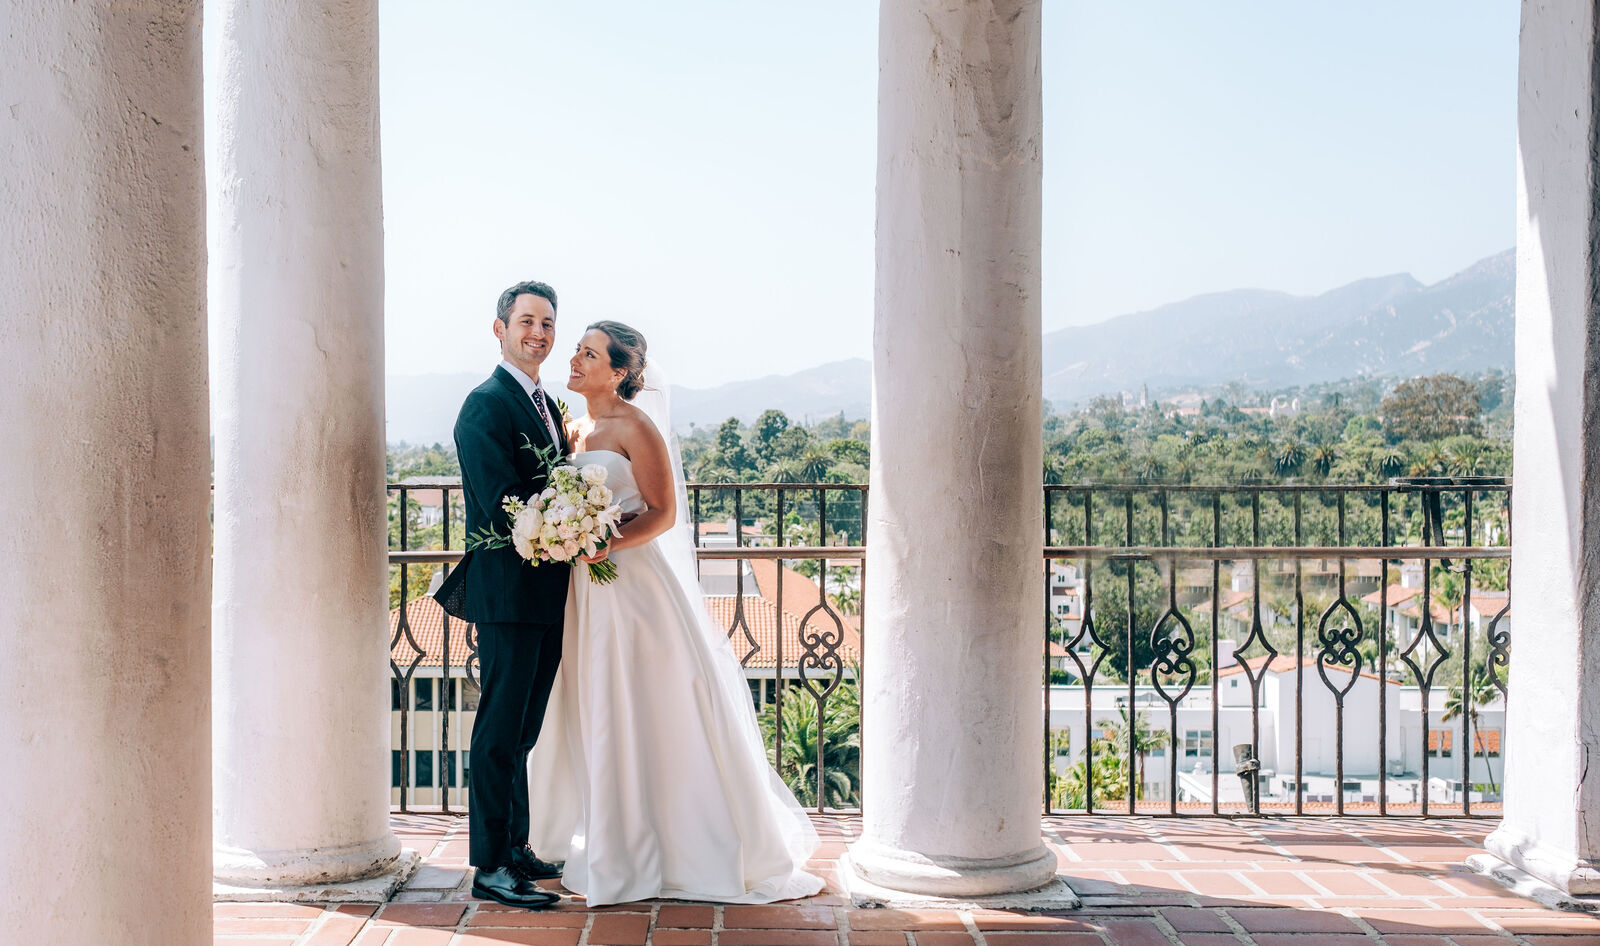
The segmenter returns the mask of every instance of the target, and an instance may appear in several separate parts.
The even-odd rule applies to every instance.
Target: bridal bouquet
[[[512,546],[523,559],[534,564],[545,562],[570,563],[580,555],[592,555],[604,548],[616,532],[622,510],[613,501],[613,494],[605,484],[607,470],[603,465],[593,464],[578,468],[568,464],[554,465],[552,460],[546,488],[527,502],[508,496],[501,502],[511,521],[510,535],[503,535],[490,528],[469,539],[468,548],[497,548]],[[615,562],[607,560],[588,564],[591,579],[599,584],[610,583],[618,574]]]

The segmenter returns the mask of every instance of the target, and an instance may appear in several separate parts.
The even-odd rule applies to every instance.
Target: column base
[[[1466,860],[1469,868],[1498,882],[1517,894],[1549,908],[1577,912],[1600,913],[1600,897],[1571,895],[1544,880],[1493,854],[1485,853],[1471,856]]]
[[[981,859],[929,855],[894,849],[864,838],[851,846],[840,862],[840,869],[854,898],[858,890],[871,902],[884,905],[913,900],[926,905],[928,898],[965,901],[1002,897],[1015,899],[1048,887],[1056,890],[1052,896],[1070,899],[1069,908],[1078,906],[1076,897],[1056,876],[1057,856],[1044,845],[1003,858]]]
[[[1569,898],[1600,899],[1600,865],[1591,860],[1579,859],[1570,854],[1552,849],[1533,838],[1502,823],[1485,841],[1486,850],[1499,861],[1549,886]]]
[[[383,870],[365,878],[299,885],[282,884],[231,884],[218,879],[213,881],[213,902],[387,902],[410,879],[421,863],[421,858],[415,850],[405,848]]]
[[[381,876],[390,872],[401,851],[398,839],[391,833],[387,832],[378,838],[340,847],[299,848],[286,850],[252,850],[216,845],[213,856],[213,878],[216,883],[245,888],[336,886]]]

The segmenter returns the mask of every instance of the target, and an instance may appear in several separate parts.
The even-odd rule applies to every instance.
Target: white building
[[[1175,707],[1176,728],[1169,705],[1155,688],[1145,683],[1134,687],[1134,705],[1150,730],[1169,732],[1170,745],[1147,754],[1144,764],[1144,801],[1168,800],[1174,793],[1170,752],[1177,755],[1177,801],[1211,803],[1214,770],[1216,798],[1221,805],[1243,805],[1243,789],[1235,775],[1233,747],[1252,744],[1253,727],[1259,726],[1259,780],[1263,805],[1293,804],[1296,786],[1296,687],[1304,685],[1304,699],[1299,708],[1303,803],[1331,803],[1341,791],[1347,805],[1377,803],[1380,780],[1387,780],[1387,803],[1401,806],[1419,801],[1423,755],[1428,753],[1432,803],[1453,801],[1461,786],[1461,720],[1442,722],[1449,687],[1441,681],[1431,689],[1425,749],[1419,688],[1386,681],[1364,669],[1352,682],[1348,668],[1327,667],[1327,681],[1347,690],[1343,697],[1344,769],[1340,786],[1337,755],[1338,701],[1319,673],[1315,656],[1298,665],[1292,657],[1278,656],[1263,670],[1264,658],[1249,660],[1250,672],[1232,661],[1231,642],[1220,641],[1215,702],[1209,682],[1197,684]],[[1475,801],[1496,797],[1503,780],[1501,749],[1505,706],[1499,697],[1478,709],[1471,771]],[[1086,694],[1080,685],[1050,688],[1050,729],[1066,734],[1055,762],[1059,773],[1083,759]],[[1119,724],[1128,695],[1124,684],[1101,685],[1094,688],[1094,737],[1101,737],[1106,723]],[[1383,762],[1379,750],[1379,689],[1384,689]],[[1259,699],[1252,710],[1252,689]]]

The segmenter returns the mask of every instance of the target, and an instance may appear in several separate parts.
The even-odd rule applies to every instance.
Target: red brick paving
[[[1041,827],[1063,875],[1084,900],[1084,909],[1046,914],[994,911],[851,909],[833,881],[836,860],[860,830],[859,815],[816,816],[823,844],[814,866],[830,880],[830,889],[804,901],[764,906],[716,905],[656,901],[592,909],[570,895],[550,911],[522,911],[470,898],[465,820],[445,815],[396,815],[396,831],[426,862],[399,899],[388,904],[216,904],[213,942],[220,946],[1073,946],[1553,946],[1600,945],[1600,917],[1545,909],[1464,868],[1494,824],[1451,820],[1381,822],[1357,819],[1186,820],[1105,815],[1045,818]]]
[[[1178,941],[1185,946],[1237,946],[1245,941],[1230,933],[1200,932],[1180,933]]]
[[[529,927],[551,928],[560,927],[582,929],[587,926],[588,916],[579,912],[568,913],[549,910],[533,911],[514,910],[509,908],[492,910],[481,908],[472,914],[466,925],[470,930],[485,927],[505,928],[510,927],[524,928]]]
[[[1100,928],[1108,940],[1121,946],[1169,946],[1170,942],[1165,931],[1152,919],[1131,918],[1127,919],[1106,919]]]
[[[650,919],[647,914],[596,914],[588,929],[588,943],[600,946],[646,946]]]
[[[944,931],[927,931],[925,932],[915,932],[914,938],[916,946],[973,946],[974,941],[970,935],[964,932]]]
[[[452,946],[536,946],[578,946],[582,931],[575,929],[546,929],[526,928],[522,929],[475,929],[452,940]]]
[[[719,946],[838,946],[838,933],[834,930],[803,929],[793,930],[764,929],[723,930],[717,937]]]
[[[665,927],[698,928],[710,929],[714,921],[715,909],[710,906],[666,905],[661,907],[655,924],[658,929]]]

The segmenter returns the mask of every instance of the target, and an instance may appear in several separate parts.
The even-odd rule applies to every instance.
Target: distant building
[[[419,477],[406,478],[398,484],[406,487],[405,496],[408,503],[415,503],[419,507],[416,518],[411,523],[419,528],[428,528],[441,524],[444,518],[444,505],[446,494],[449,498],[454,528],[460,529],[464,522],[464,502],[459,477]],[[392,495],[398,501],[399,491],[395,490]],[[448,485],[455,487],[447,491],[443,487]]]
[[[1387,775],[1387,801],[1400,806],[1420,802],[1422,757],[1428,755],[1430,802],[1457,802],[1462,789],[1461,718],[1442,723],[1449,685],[1441,680],[1429,692],[1428,732],[1423,733],[1420,689],[1381,679],[1364,666],[1352,682],[1349,668],[1324,667],[1328,680],[1344,693],[1344,782],[1338,779],[1335,693],[1322,678],[1314,655],[1297,664],[1292,656],[1247,658],[1249,673],[1233,657],[1233,642],[1219,639],[1215,707],[1210,682],[1197,685],[1172,709],[1152,685],[1134,687],[1134,706],[1152,730],[1168,731],[1173,714],[1172,744],[1147,754],[1144,769],[1144,800],[1165,801],[1176,791],[1178,802],[1211,802],[1214,770],[1217,774],[1215,790],[1219,804],[1241,804],[1245,798],[1235,770],[1232,746],[1251,743],[1253,726],[1259,726],[1260,768],[1258,783],[1264,805],[1292,803],[1295,793],[1296,685],[1303,682],[1305,699],[1300,703],[1303,800],[1310,805],[1332,803],[1341,793],[1348,806],[1375,806],[1380,778]],[[1504,703],[1499,697],[1479,709],[1470,765],[1472,800],[1493,800],[1503,782],[1502,742]],[[1075,685],[1050,688],[1050,728],[1058,734],[1056,766],[1059,773],[1083,758],[1085,700],[1084,689]],[[1099,737],[1106,723],[1118,723],[1128,695],[1124,685],[1095,688],[1094,737]],[[1379,770],[1379,689],[1384,690],[1386,770]],[[1171,753],[1177,754],[1177,785],[1173,785]],[[1253,709],[1251,677],[1260,679]]]
[[[1364,595],[1361,600],[1375,608],[1384,608],[1387,625],[1391,628],[1398,648],[1403,652],[1421,631],[1422,619],[1423,576],[1420,564],[1409,562],[1399,567],[1400,583]],[[1467,608],[1466,627],[1474,634],[1481,634],[1507,607],[1509,600],[1508,592],[1473,588]],[[1464,625],[1461,604],[1448,607],[1439,600],[1435,585],[1429,604],[1429,615],[1434,635],[1444,644],[1458,639]],[[1508,612],[1498,625],[1497,630],[1510,631]],[[1424,642],[1423,648],[1431,646]]]

